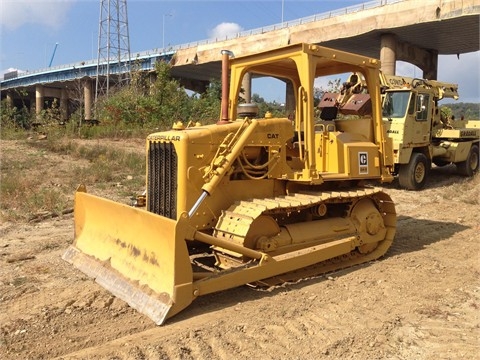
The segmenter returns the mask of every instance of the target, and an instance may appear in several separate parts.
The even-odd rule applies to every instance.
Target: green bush
[[[170,77],[170,65],[161,61],[156,66],[156,80],[149,85],[141,73],[134,73],[130,85],[120,89],[115,93],[97,104],[98,117],[102,125],[112,126],[110,125],[119,126],[128,125],[129,127],[152,128],[164,129],[171,127],[173,123],[180,121],[187,122],[195,100],[191,98],[177,80]]]
[[[20,108],[14,107],[9,105],[5,98],[0,105],[0,127],[2,131],[2,134],[8,135],[12,137],[15,137],[14,133],[30,129],[32,122],[32,117],[29,112],[27,108],[24,106]]]

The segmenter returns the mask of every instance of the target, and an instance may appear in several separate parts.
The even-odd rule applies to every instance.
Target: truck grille
[[[173,143],[154,142],[150,142],[148,154],[148,174],[147,207],[148,211],[176,220],[177,184],[177,155]]]

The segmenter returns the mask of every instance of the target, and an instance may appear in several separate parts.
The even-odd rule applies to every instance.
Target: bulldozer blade
[[[103,287],[138,311],[146,315],[158,325],[164,324],[165,319],[174,315],[189,305],[194,298],[192,287],[193,275],[184,233],[188,227],[183,218],[178,221],[166,218],[141,209],[118,203],[83,192],[76,192],[75,197],[74,217],[75,221],[75,240],[73,245],[68,248],[62,258],[92,278]]]

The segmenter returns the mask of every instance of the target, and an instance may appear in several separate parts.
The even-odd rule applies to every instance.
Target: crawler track
[[[271,285],[330,272],[349,267],[374,260],[384,255],[393,242],[396,226],[396,215],[394,203],[388,195],[379,189],[375,188],[360,188],[348,191],[305,192],[271,198],[257,199],[235,203],[227,210],[223,212],[215,229],[214,236],[229,240],[243,246],[254,248],[251,238],[251,229],[259,218],[267,216],[274,219],[279,226],[291,223],[306,222],[311,220],[307,214],[312,214],[321,206],[326,206],[329,210],[327,217],[340,217],[347,218],[351,216],[351,210],[358,201],[367,198],[371,199],[382,217],[386,232],[384,239],[378,242],[376,247],[368,251],[361,251],[357,248],[347,254],[340,254],[330,259],[302,269],[264,280],[260,283]],[[254,231],[257,237],[259,231],[265,231],[267,236],[271,236],[273,229],[264,223],[261,230]],[[354,236],[360,237],[360,233],[356,232]],[[304,246],[310,246],[307,242]],[[320,233],[324,229],[319,229]]]

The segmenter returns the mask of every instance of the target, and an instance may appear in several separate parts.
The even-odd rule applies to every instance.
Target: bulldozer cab
[[[379,64],[377,60],[309,44],[297,44],[285,48],[246,57],[232,59],[230,65],[231,70],[230,105],[229,110],[231,120],[238,117],[238,103],[253,101],[250,96],[244,97],[244,88],[257,79],[274,78],[277,82],[277,86],[283,86],[285,97],[282,110],[283,115],[291,119],[294,132],[291,142],[290,153],[293,159],[290,164],[294,171],[287,178],[294,180],[321,183],[351,174],[361,177],[362,173],[371,178],[382,178],[386,181],[390,181],[390,175],[381,169],[389,165],[389,160],[385,156],[389,150],[384,147],[383,134],[381,130],[381,112],[379,74]],[[340,163],[336,160],[344,157],[343,151],[345,142],[372,142],[372,147],[366,156],[376,160],[378,166],[356,171],[352,169],[353,164]],[[338,92],[322,98],[326,87],[337,87]],[[341,133],[348,133],[351,138],[347,139],[337,136]],[[357,158],[361,155],[352,153],[352,157]]]

